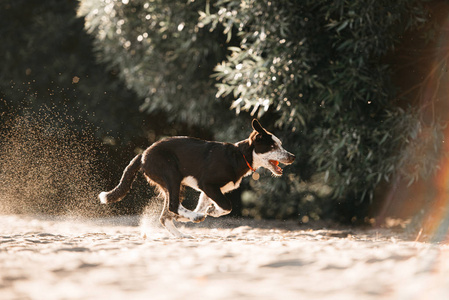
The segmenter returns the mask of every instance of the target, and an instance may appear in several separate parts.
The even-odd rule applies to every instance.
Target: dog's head
[[[295,159],[295,156],[287,151],[282,147],[282,142],[275,136],[271,133],[265,130],[258,121],[255,118],[252,122],[252,126],[254,130],[251,134],[249,138],[250,145],[253,146],[253,166],[256,170],[259,167],[263,167],[271,171],[274,176],[281,176],[283,171],[279,166],[279,163],[286,165],[292,164]]]

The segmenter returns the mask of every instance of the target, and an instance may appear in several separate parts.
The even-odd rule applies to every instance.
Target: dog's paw
[[[220,212],[216,207],[215,205],[212,205],[208,207],[207,211],[207,215],[214,217],[218,217],[221,216]]]
[[[178,222],[187,222],[192,221],[188,218],[183,216],[177,215],[173,215],[173,219],[177,221]]]
[[[215,206],[216,205],[211,205],[207,210],[207,215],[214,217],[219,217],[230,213],[230,210],[224,210],[219,207]]]
[[[207,215],[214,216],[215,208],[215,206],[214,205],[210,205],[207,209],[206,211]]]
[[[199,213],[198,213],[196,217],[193,218],[192,222],[196,223],[203,222],[205,220],[206,216],[205,214]]]

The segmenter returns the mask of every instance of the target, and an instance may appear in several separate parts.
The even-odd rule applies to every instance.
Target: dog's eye
[[[270,146],[270,148],[274,149],[275,147],[274,143],[273,145]]]

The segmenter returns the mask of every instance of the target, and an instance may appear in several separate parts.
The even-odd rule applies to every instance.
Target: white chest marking
[[[188,186],[198,191],[201,191],[199,187],[198,186],[198,181],[192,176],[187,176],[181,181],[182,185]],[[231,181],[226,184],[220,188],[221,192],[223,193],[227,193],[238,188],[239,187],[242,180],[242,178],[241,178],[235,183]]]
[[[224,194],[233,190],[237,189],[239,187],[242,180],[241,177],[236,183],[232,182],[233,181],[229,182],[225,185],[220,188],[221,192]]]

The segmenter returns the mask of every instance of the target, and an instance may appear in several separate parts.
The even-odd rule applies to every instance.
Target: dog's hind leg
[[[173,219],[177,216],[168,210],[169,200],[169,196],[166,192],[164,203],[164,207],[160,217],[160,221],[163,227],[167,229],[167,231],[175,237],[180,238],[192,238],[191,236],[184,234],[178,230],[175,226],[173,222]]]
[[[189,222],[189,221],[197,223],[205,220],[205,214],[201,213],[194,212],[185,208],[180,204],[180,200],[179,196],[180,192],[180,180],[179,183],[172,185],[169,189],[168,195],[169,205],[169,211],[175,214],[174,219],[178,221],[185,222]]]

